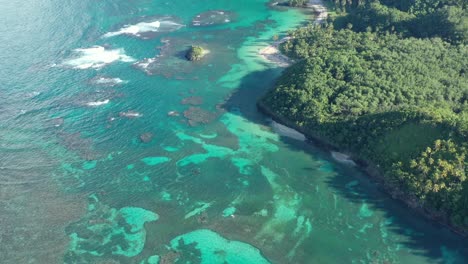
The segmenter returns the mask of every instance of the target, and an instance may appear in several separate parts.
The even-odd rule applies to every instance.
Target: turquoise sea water
[[[0,100],[0,263],[468,263],[468,241],[452,234],[441,226],[429,222],[388,197],[355,168],[335,162],[330,154],[302,141],[276,133],[268,119],[256,111],[255,102],[274,82],[281,70],[261,59],[258,54],[274,37],[311,20],[313,15],[304,12],[269,8],[267,0],[176,0],[124,0],[81,1],[34,0],[30,1],[0,1]],[[183,60],[183,52],[192,44],[201,45],[210,51],[203,61],[193,63]]]

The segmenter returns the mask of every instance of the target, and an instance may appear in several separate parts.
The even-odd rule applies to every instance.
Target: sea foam
[[[163,32],[168,32],[177,30],[184,26],[184,25],[178,23],[174,21],[169,20],[169,18],[161,18],[158,20],[147,22],[142,22],[132,25],[126,25],[117,31],[109,32],[103,35],[104,38],[107,38],[125,34],[126,35],[133,35],[138,37],[142,37],[142,35],[146,33]]]
[[[150,74],[151,74],[151,71],[149,69],[151,65],[155,62],[156,62],[156,58],[146,58],[133,64],[135,67],[140,69],[144,71],[145,73]]]
[[[134,111],[129,111],[125,112],[120,112],[119,115],[121,117],[134,118],[138,118],[142,116],[142,114],[138,112]]]
[[[111,101],[108,99],[105,100],[92,102],[90,102],[86,103],[86,105],[91,107],[95,107],[108,104]]]
[[[107,77],[100,76],[100,77],[93,78],[91,81],[93,84],[107,86],[113,86],[117,85],[128,82],[119,78],[115,78]]]
[[[101,46],[94,46],[90,48],[85,48],[75,49],[74,52],[76,55],[75,57],[64,62],[63,65],[71,67],[77,69],[87,69],[91,68],[98,69],[117,61],[127,62],[131,62],[136,61],[131,57],[126,55],[124,49],[106,49]]]

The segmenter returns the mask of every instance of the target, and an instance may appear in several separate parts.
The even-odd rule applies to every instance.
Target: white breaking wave
[[[63,65],[69,66],[78,69],[87,69],[91,68],[98,69],[103,67],[111,63],[118,61],[127,62],[131,62],[135,61],[132,57],[125,55],[124,49],[106,49],[101,46],[94,46],[90,48],[78,49],[74,50],[77,56],[64,62]]]
[[[100,85],[108,85],[112,86],[124,83],[125,81],[119,78],[101,77],[94,79],[93,83]]]
[[[104,105],[109,103],[111,101],[108,99],[101,101],[90,102],[86,103],[87,106],[94,107]]]
[[[156,58],[148,58],[144,59],[135,63],[134,62],[134,66],[144,71],[145,73],[150,74],[150,73],[149,69],[148,69],[150,65],[156,61]]]
[[[112,37],[124,34],[133,35],[140,37],[143,33],[158,32],[165,32],[174,31],[184,26],[184,25],[168,20],[158,20],[150,22],[141,22],[134,25],[127,25],[121,28],[119,31],[109,32],[103,35],[104,38]]]
[[[120,117],[135,118],[141,117],[142,115],[141,113],[134,111],[128,111],[126,112],[120,112],[119,115]]]

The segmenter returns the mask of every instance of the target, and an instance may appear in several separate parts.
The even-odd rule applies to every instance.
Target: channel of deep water
[[[80,1],[35,0],[23,2],[5,1],[0,2],[0,61],[0,249],[1,263],[358,263],[468,263],[468,241],[440,226],[426,220],[386,195],[356,167],[336,162],[330,154],[304,141],[301,136],[274,124],[256,110],[256,100],[273,86],[282,69],[260,57],[258,52],[272,42],[275,35],[284,36],[286,32],[312,20],[314,15],[308,11],[270,6],[268,0],[176,0],[126,0]],[[199,45],[210,51],[201,61],[189,62],[183,56],[189,45]]]

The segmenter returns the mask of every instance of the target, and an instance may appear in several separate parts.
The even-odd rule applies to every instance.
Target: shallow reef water
[[[202,264],[221,263],[269,264],[270,263],[263,257],[258,249],[248,244],[237,241],[231,241],[224,238],[215,232],[205,229],[197,230],[177,237],[172,240],[171,243],[172,248],[179,250],[184,254],[187,249],[188,252],[193,244],[193,249],[197,250],[201,254],[196,254],[188,255],[191,257],[196,256],[197,262]]]
[[[82,256],[102,256],[106,254],[116,255],[120,255],[128,257],[134,257],[141,253],[144,247],[146,239],[146,233],[144,226],[146,222],[150,222],[157,221],[159,217],[156,213],[140,208],[134,207],[123,207],[117,210],[98,202],[96,195],[89,196],[88,214],[78,222],[71,225],[69,229],[74,230],[69,233],[70,240],[69,253],[67,253],[65,258],[66,262],[74,262]],[[85,257],[82,261],[86,261]]]
[[[345,162],[337,162],[330,153],[316,147],[297,132],[273,122],[255,109],[256,100],[272,87],[283,69],[263,59],[257,52],[271,43],[275,35],[284,36],[288,30],[304,25],[314,18],[312,13],[300,9],[272,6],[269,0],[199,1],[128,0],[78,1],[39,0],[30,2],[12,1],[3,3],[0,31],[7,41],[0,41],[0,100],[0,263],[214,263],[415,263],[468,263],[468,242],[439,225],[428,221],[387,196],[355,166]],[[201,62],[189,62],[183,58],[189,45],[199,45],[210,51]]]

